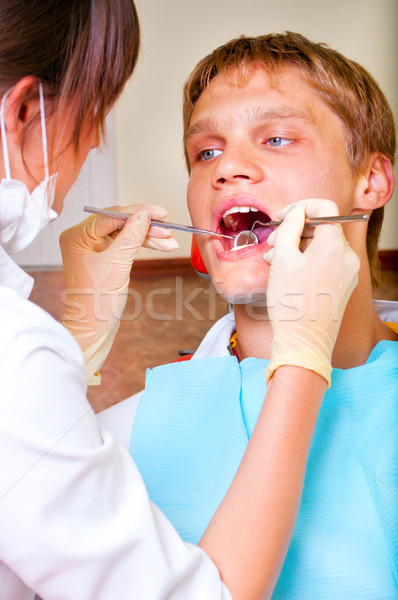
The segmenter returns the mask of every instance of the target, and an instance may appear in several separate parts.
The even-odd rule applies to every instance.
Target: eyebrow
[[[260,122],[284,119],[289,120],[303,120],[313,125],[315,119],[311,113],[293,108],[288,106],[283,106],[277,109],[265,109],[261,107],[245,110],[242,115],[239,115],[236,120],[250,124],[255,124]],[[213,133],[219,129],[225,127],[227,123],[222,119],[212,118],[208,117],[198,121],[189,127],[185,140],[186,142],[194,136],[204,133]]]

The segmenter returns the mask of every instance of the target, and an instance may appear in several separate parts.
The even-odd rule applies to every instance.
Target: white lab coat
[[[45,600],[134,600],[224,600],[232,598],[221,581],[217,569],[204,552],[192,545],[184,543],[162,513],[150,502],[138,470],[128,453],[107,431],[99,429],[96,417],[87,402],[82,353],[71,335],[45,312],[25,299],[33,283],[0,248],[0,437],[1,459],[0,497],[0,600],[32,600],[36,592]]]

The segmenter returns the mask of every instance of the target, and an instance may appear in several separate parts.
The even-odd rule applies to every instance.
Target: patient
[[[371,213],[369,224],[355,222],[343,225],[345,236],[361,261],[358,285],[349,300],[333,354],[331,386],[326,394],[312,444],[299,514],[293,537],[273,598],[295,600],[392,598],[397,596],[398,566],[398,435],[398,303],[372,302],[372,287],[377,283],[377,245],[383,217],[383,208],[392,196],[394,185],[392,166],[395,150],[395,128],[390,107],[373,78],[360,66],[324,45],[313,43],[299,34],[288,33],[232,40],[199,62],[184,87],[184,139],[189,176],[188,205],[194,226],[229,233],[250,229],[256,219],[262,222],[274,219],[279,211],[305,198],[313,211],[317,199],[333,199],[342,214]],[[270,357],[272,332],[266,308],[272,299],[264,297],[268,274],[262,255],[269,249],[268,232],[262,232],[259,244],[231,251],[231,242],[200,237],[197,241],[205,265],[217,291],[231,303],[235,309],[214,325],[190,360],[159,367],[149,371],[144,392],[100,414],[100,421],[127,445],[141,471],[152,500],[164,511],[184,539],[196,544],[230,484],[256,422],[266,389],[265,374]],[[293,290],[286,297],[287,319],[296,319],[301,305]],[[333,295],[320,288],[314,296],[314,312],[317,302],[333,302]]]

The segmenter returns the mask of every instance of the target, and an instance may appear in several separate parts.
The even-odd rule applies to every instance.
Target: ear
[[[10,143],[21,144],[26,127],[30,123],[33,118],[39,111],[39,101],[37,79],[32,76],[27,76],[18,81],[9,92],[5,101],[5,107],[4,116],[7,133],[7,139]]]
[[[375,152],[370,155],[367,165],[359,176],[356,188],[354,203],[353,207],[362,210],[373,210],[384,206],[392,196],[395,182],[391,160],[385,155],[379,152]]]

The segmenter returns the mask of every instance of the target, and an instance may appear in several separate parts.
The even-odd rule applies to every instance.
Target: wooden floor
[[[101,370],[102,382],[100,386],[90,387],[88,397],[96,413],[144,388],[146,368],[170,362],[178,358],[178,351],[182,349],[195,350],[205,334],[214,322],[228,311],[226,304],[214,291],[208,282],[193,275],[189,276],[146,280],[133,280],[125,314],[112,350],[105,364]],[[34,277],[36,282],[31,296],[32,300],[53,315],[57,320],[61,320],[63,314],[62,293],[64,289],[62,271],[40,271],[31,273]],[[383,270],[381,288],[375,293],[375,297],[387,300],[398,300],[398,269]]]
[[[214,322],[227,312],[227,305],[214,291],[207,281],[194,275],[186,277],[176,277],[152,280],[136,280],[130,288],[130,294],[122,322],[110,354],[101,371],[102,385],[89,387],[88,397],[96,413],[144,388],[146,368],[168,363],[178,358],[178,350],[195,350],[208,330]],[[30,299],[45,309],[59,321],[63,317],[62,293],[64,289],[62,272],[57,271],[31,273],[34,277],[36,282]]]

